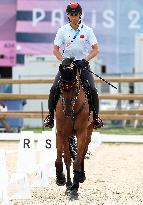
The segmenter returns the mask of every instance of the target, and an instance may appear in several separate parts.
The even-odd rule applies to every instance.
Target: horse
[[[59,185],[66,185],[68,191],[69,190],[71,194],[78,194],[79,183],[83,183],[86,178],[84,168],[84,158],[88,149],[88,145],[91,140],[91,136],[93,129],[93,119],[90,110],[87,97],[83,89],[80,79],[80,71],[75,62],[73,60],[69,65],[63,66],[61,65],[59,70],[60,72],[59,89],[60,87],[60,98],[57,104],[56,109],[55,115],[56,121],[56,138],[57,158],[55,162],[56,172],[56,183]],[[73,182],[71,181],[70,172],[70,166],[73,161]],[[63,172],[63,164],[62,157],[64,158],[64,162],[66,166],[67,178],[65,176]],[[74,137],[75,135],[77,139],[77,146],[75,150]]]

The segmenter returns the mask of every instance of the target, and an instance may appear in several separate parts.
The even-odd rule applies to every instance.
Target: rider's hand
[[[79,61],[77,61],[77,67],[78,65],[81,69],[84,68],[88,68],[89,64],[89,62],[84,59],[83,59]]]

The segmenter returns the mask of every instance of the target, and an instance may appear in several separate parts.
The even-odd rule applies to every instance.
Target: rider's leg
[[[60,90],[58,84],[58,83],[60,79],[60,72],[58,72],[56,76],[53,84],[50,90],[49,98],[48,103],[49,114],[48,115],[45,119],[44,122],[44,126],[46,127],[53,128],[54,126],[54,112],[56,108],[56,106],[60,96]]]
[[[90,108],[93,112],[94,126],[94,128],[99,128],[103,126],[103,122],[102,121],[99,117],[98,112],[99,114],[99,101],[97,89],[95,87],[94,79],[91,73],[86,69],[81,69],[80,75],[81,81],[82,84],[87,96],[89,102]],[[87,68],[90,69],[90,68],[91,67]]]

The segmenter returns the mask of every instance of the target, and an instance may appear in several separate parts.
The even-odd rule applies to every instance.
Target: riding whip
[[[90,72],[100,79],[104,82],[116,89],[118,88],[116,87],[112,84],[106,80],[102,78],[102,77],[97,74],[96,74],[90,70],[85,68],[82,68],[88,70]]]

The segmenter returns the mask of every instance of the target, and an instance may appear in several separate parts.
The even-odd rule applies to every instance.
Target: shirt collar
[[[83,24],[82,22],[81,22],[77,30],[79,29],[80,30]],[[74,30],[71,26],[69,22],[68,26],[69,25],[70,30]]]

